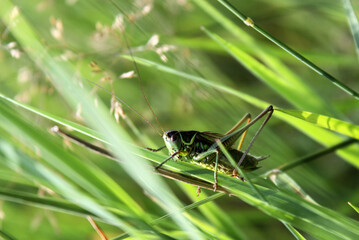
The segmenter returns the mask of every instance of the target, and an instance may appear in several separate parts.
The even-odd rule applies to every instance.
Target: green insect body
[[[173,158],[174,159],[192,163],[211,170],[215,170],[215,153],[209,155],[200,159],[197,157],[202,153],[206,152],[216,143],[216,139],[221,139],[226,135],[210,132],[188,131],[168,131],[164,133],[163,138],[170,155],[177,153]],[[247,154],[239,168],[247,171],[251,171],[257,169],[257,163],[267,157],[257,157],[250,154]],[[221,153],[218,160],[218,171],[229,175],[233,175],[234,167],[226,157]],[[234,161],[238,162],[243,155],[243,152],[229,146],[227,149]]]
[[[172,159],[184,161],[198,165],[209,169],[214,170],[214,191],[216,191],[218,185],[217,172],[220,172],[237,177],[238,172],[220,149],[219,141],[224,146],[233,159],[233,160],[237,162],[237,166],[246,171],[251,171],[257,169],[258,162],[267,158],[269,156],[261,157],[257,157],[250,154],[248,152],[258,135],[273,113],[273,108],[271,105],[268,107],[252,120],[250,114],[246,114],[234,127],[225,134],[221,134],[210,132],[188,131],[170,131],[164,132],[163,137],[165,145],[158,149],[146,149],[153,151],[158,151],[162,149],[167,148],[169,152],[170,156],[156,166],[156,170],[159,168],[169,160]],[[260,119],[266,115],[267,116],[254,136],[248,146],[246,152],[243,152],[232,147],[241,136],[243,140],[247,130]],[[239,129],[238,129],[246,120],[248,121],[246,125]]]

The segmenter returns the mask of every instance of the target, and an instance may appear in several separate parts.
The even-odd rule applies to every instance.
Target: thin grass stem
[[[263,29],[256,24],[253,20],[237,10],[235,7],[225,0],[216,0],[220,3],[236,16],[238,18],[243,21],[246,25],[251,27],[271,41],[284,50],[296,58],[318,74],[326,78],[330,81],[335,85],[350,95],[352,95],[355,99],[359,100],[359,93],[349,87],[340,81],[330,74],[323,70],[312,62],[285,44]]]
[[[313,154],[311,154],[302,158],[298,160],[284,165],[277,168],[277,170],[286,171],[287,171],[296,167],[303,164],[307,163],[325,155],[333,152],[339,149],[347,146],[354,143],[358,142],[358,140],[356,139],[350,138],[333,146],[319,151]]]

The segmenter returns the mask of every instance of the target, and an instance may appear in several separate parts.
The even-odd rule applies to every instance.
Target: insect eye
[[[178,137],[177,134],[175,134],[171,136],[171,141],[176,141]]]

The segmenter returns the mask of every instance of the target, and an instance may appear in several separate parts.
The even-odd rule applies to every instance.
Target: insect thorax
[[[184,161],[192,161],[194,157],[203,152],[207,151],[211,144],[212,143],[204,141],[199,138],[200,132],[196,131],[168,131],[164,134],[163,138],[165,142],[167,148],[170,154],[171,155],[178,152],[180,153],[173,158]]]

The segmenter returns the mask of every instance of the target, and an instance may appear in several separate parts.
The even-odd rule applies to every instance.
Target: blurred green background
[[[246,26],[216,1],[167,0],[163,1],[139,0],[135,1],[75,0],[59,1],[50,0],[12,1],[35,31],[38,40],[52,55],[55,62],[69,62],[74,68],[73,77],[82,76],[113,92],[156,126],[155,119],[144,99],[137,77],[126,77],[122,74],[135,70],[135,75],[141,77],[144,91],[164,130],[193,130],[225,133],[248,111],[254,116],[264,109],[217,87],[211,87],[159,69],[159,65],[205,79],[219,86],[227,86],[282,109],[296,109],[325,115],[358,124],[359,108],[358,100],[349,95],[253,30]],[[353,89],[359,90],[358,54],[348,23],[348,16],[341,1],[274,1],[230,1],[237,9],[249,16],[257,24],[277,38]],[[12,33],[16,20],[9,24],[1,20],[0,79],[0,92],[7,96],[55,115],[85,125],[86,120],[81,111],[82,106],[72,107],[53,85],[51,77],[44,73],[36,60],[28,55],[27,51]],[[359,157],[347,161],[333,153],[287,172],[316,202],[341,214],[358,219],[358,214],[347,205],[348,201],[359,206],[358,175]],[[0,229],[20,239],[100,239],[85,218],[51,210],[3,200],[0,203]],[[262,174],[272,169],[325,148],[321,143],[304,133],[305,125],[295,127],[276,117],[276,111],[250,151],[255,155],[271,155],[256,173]],[[293,238],[288,230],[278,221],[236,198],[225,196],[214,201],[221,209],[220,214],[226,214],[240,233],[231,232],[223,233],[226,237],[234,239],[264,239],[272,235],[276,240]],[[149,215],[159,217],[165,214],[146,193],[118,164],[90,152],[86,149],[63,141],[57,136],[51,136],[54,142],[74,154],[86,163],[95,164],[124,188]],[[126,129],[134,143],[141,147],[158,147],[164,145],[160,136],[133,111],[122,104],[116,108],[119,116],[118,124]],[[201,30],[201,26],[231,43],[281,77],[285,82],[287,78],[298,79],[304,88],[298,86],[298,96],[293,95],[297,87],[292,83],[272,85],[269,80],[259,76],[244,62],[238,62],[222,47]],[[21,169],[16,171],[5,161],[0,161],[1,184],[4,188],[37,194],[52,195],[34,181],[31,185]],[[28,155],[33,158],[37,148],[17,150],[15,142],[21,145],[22,137],[7,132],[7,126],[1,125],[1,159],[9,157],[9,151],[17,156]],[[165,180],[181,202],[186,205],[196,201],[194,188],[184,190],[186,184]],[[54,123],[38,115],[16,108],[16,114],[33,125],[45,130],[49,129]],[[109,109],[115,106],[110,94],[96,89],[85,81],[76,81],[79,88],[85,85],[93,89],[93,105],[102,100]],[[121,56],[130,54],[154,62],[158,65],[146,66],[138,62],[138,73],[132,61]],[[100,224],[107,235],[113,237],[123,233],[119,228],[106,224]],[[327,139],[327,145],[331,145],[346,137],[339,134],[340,138]],[[251,128],[246,139],[246,147],[256,130]],[[205,214],[195,209],[193,213],[206,219]],[[352,1],[353,9],[359,9],[359,2]],[[212,194],[212,191],[203,190],[204,194]],[[228,21],[236,27],[231,30]],[[358,144],[352,148],[359,151]],[[180,234],[176,238],[186,238]],[[169,228],[175,228],[169,222]],[[107,111],[114,118],[114,114]]]

